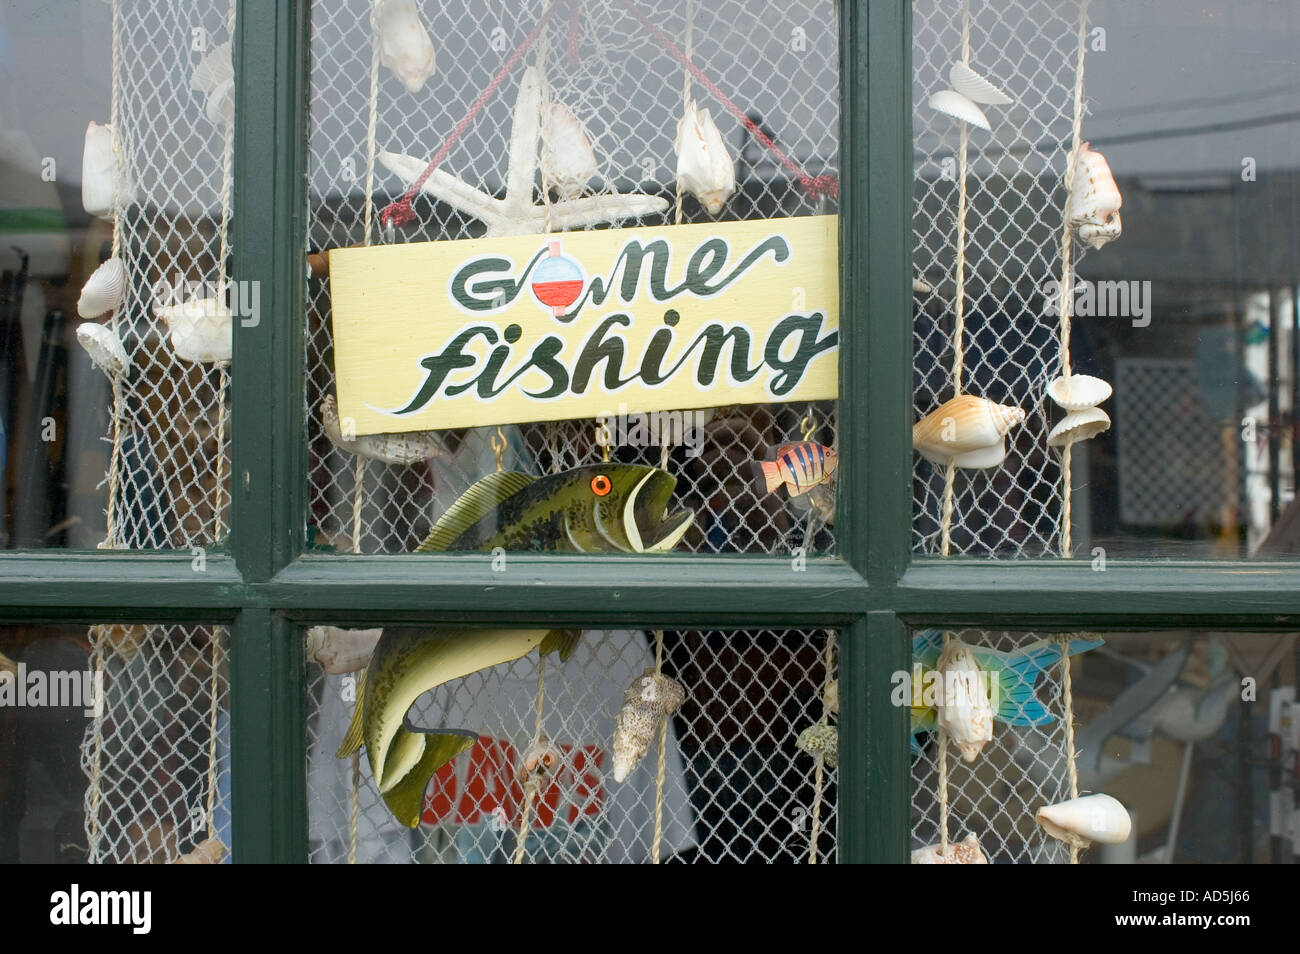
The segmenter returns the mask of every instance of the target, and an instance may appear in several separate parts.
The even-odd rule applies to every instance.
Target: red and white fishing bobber
[[[548,241],[548,256],[537,265],[530,288],[535,298],[544,306],[550,309],[555,317],[561,317],[580,296],[584,282],[583,270],[574,260],[561,254],[561,240]]]

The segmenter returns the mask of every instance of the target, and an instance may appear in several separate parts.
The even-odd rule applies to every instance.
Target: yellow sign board
[[[829,399],[837,396],[838,326],[837,217],[833,215],[336,249],[329,254],[338,405],[344,428],[358,435],[614,415],[618,409],[645,412],[715,406]]]

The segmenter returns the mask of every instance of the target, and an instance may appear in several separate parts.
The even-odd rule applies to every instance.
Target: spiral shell
[[[693,99],[686,103],[683,115],[679,121],[674,147],[677,156],[676,179],[681,187],[692,194],[711,215],[719,215],[725,203],[736,190],[735,163],[708,109],[697,109]]]
[[[77,310],[80,317],[93,320],[106,312],[114,312],[124,299],[126,291],[126,270],[122,261],[116,256],[108,259],[98,266],[83,286],[77,305]]]
[[[932,94],[928,101],[930,108],[987,131],[991,131],[991,127],[986,116],[977,104],[961,93],[953,90],[944,90]]]
[[[381,62],[390,69],[411,93],[418,93],[435,70],[436,52],[432,42],[418,15],[415,0],[374,0]]]
[[[122,375],[130,365],[130,360],[119,337],[110,327],[93,322],[84,322],[76,328],[77,341],[89,356],[93,364],[112,379]]]
[[[969,834],[962,842],[950,842],[946,856],[942,851],[942,844],[934,844],[912,851],[911,856],[911,864],[965,864],[986,865],[990,863],[982,851],[975,834]]]
[[[614,781],[623,782],[648,750],[663,721],[679,709],[685,698],[684,688],[677,682],[649,667],[632,682],[625,694],[624,704],[618,713],[613,741],[614,769]]]
[[[544,181],[555,187],[563,199],[573,199],[581,195],[589,182],[598,172],[596,157],[589,137],[581,121],[563,103],[553,103],[543,118],[541,131],[542,139],[541,167]]]
[[[1012,99],[992,83],[976,72],[964,62],[957,61],[952,64],[949,73],[950,83],[954,90],[974,102],[991,105],[1006,105],[1012,103]]]
[[[391,434],[366,435],[352,439],[346,438],[342,432],[335,401],[332,395],[326,395],[319,408],[323,427],[331,442],[340,449],[362,457],[396,465],[410,465],[438,456],[443,452],[442,443],[434,431]]]
[[[1119,213],[1122,203],[1122,199],[1108,164],[1103,155],[1090,149],[1089,143],[1083,142],[1074,166],[1070,198],[1070,223],[1078,232],[1080,240],[1098,250],[1123,232]]]
[[[1127,841],[1131,833],[1131,818],[1122,804],[1112,796],[1098,793],[1043,807],[1036,812],[1036,821],[1050,835],[1078,848],[1087,848],[1093,841],[1108,844],[1119,844]]]
[[[992,739],[993,711],[989,703],[988,675],[981,672],[970,646],[955,640],[942,651],[936,667],[942,692],[942,704],[936,703],[936,713],[939,726],[959,748],[964,761],[973,762],[985,744]]]
[[[1020,408],[996,403],[973,395],[959,395],[925,416],[913,427],[913,443],[916,450],[929,461],[944,465],[950,462],[959,467],[983,468],[997,466],[1005,456],[1004,435],[1025,419],[1025,412]]]
[[[1087,440],[1110,429],[1111,422],[1107,414],[1099,408],[1091,407],[1069,413],[1050,430],[1047,440],[1048,445],[1052,447],[1064,447],[1074,443]]]
[[[796,744],[799,749],[814,757],[821,757],[827,767],[834,768],[838,765],[838,733],[835,726],[819,722],[803,730],[797,738]]]
[[[1088,375],[1075,374],[1056,378],[1047,386],[1047,394],[1058,406],[1067,411],[1076,411],[1097,406],[1107,400],[1114,393],[1111,385],[1103,379]]]

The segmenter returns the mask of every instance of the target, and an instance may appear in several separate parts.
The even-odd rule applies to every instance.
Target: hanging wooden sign
[[[837,217],[809,217],[336,249],[329,256],[339,418],[357,435],[611,415],[616,407],[645,412],[715,406],[829,399],[837,396],[838,324]]]

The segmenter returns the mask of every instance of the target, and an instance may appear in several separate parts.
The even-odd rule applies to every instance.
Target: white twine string
[[[525,857],[527,837],[531,820],[533,804],[538,795],[539,782],[535,774],[530,774],[524,783],[525,795],[515,853],[512,863],[517,865],[522,863]],[[544,712],[546,659],[543,655],[539,660],[535,709],[535,722],[532,740],[532,745],[537,746],[541,738]]]
[[[818,841],[820,833],[820,813],[823,796],[825,767],[823,754],[817,754],[815,762],[814,795],[811,814],[811,831],[808,864],[816,864],[818,856]],[[834,654],[836,637],[834,630],[828,630],[824,659],[824,676],[822,690],[823,709],[820,724],[829,725],[830,712],[825,703],[827,690],[832,680],[834,671]]]

